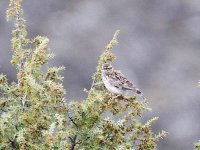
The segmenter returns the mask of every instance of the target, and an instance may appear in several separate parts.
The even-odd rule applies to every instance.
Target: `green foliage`
[[[194,143],[194,147],[196,150],[200,150],[200,141],[196,142],[198,143]]]
[[[156,142],[161,138],[167,134],[164,130],[156,136],[151,129],[151,125],[159,118],[150,119],[146,124],[142,124],[140,120],[143,111],[151,111],[148,107],[147,101],[139,101],[134,97],[114,96],[106,90],[102,82],[101,75],[101,71],[102,65],[106,62],[115,60],[115,56],[112,52],[113,46],[117,44],[117,36],[119,32],[118,30],[109,44],[108,44],[100,57],[99,62],[93,77],[93,82],[90,90],[85,90],[88,97],[80,102],[70,102],[65,100],[65,91],[62,84],[63,77],[58,74],[65,68],[63,67],[49,67],[45,73],[42,68],[54,55],[49,52],[48,43],[48,38],[40,36],[30,39],[25,38],[27,34],[25,21],[22,17],[23,11],[21,8],[21,0],[10,0],[10,4],[7,13],[7,19],[15,18],[15,27],[13,31],[13,37],[11,41],[12,45],[13,55],[11,62],[17,69],[17,82],[9,84],[5,75],[0,75],[0,117],[0,149],[4,150],[15,149],[26,150],[24,149],[37,150],[46,150],[50,149],[57,150],[69,149],[73,150],[77,149],[82,150],[94,149],[95,150],[125,150],[123,149],[151,150],[156,149]]]

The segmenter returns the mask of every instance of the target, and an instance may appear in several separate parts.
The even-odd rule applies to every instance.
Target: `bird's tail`
[[[147,99],[144,97],[142,92],[138,89],[136,89],[136,93],[141,96],[142,99],[145,100]]]

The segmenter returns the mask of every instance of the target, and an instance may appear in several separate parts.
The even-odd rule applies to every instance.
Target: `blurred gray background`
[[[49,63],[49,65],[65,65],[67,69],[63,74],[65,78],[64,82],[68,99],[73,100],[81,100],[86,96],[83,91],[83,88],[89,88],[91,84],[91,76],[94,71],[97,64],[98,58],[106,45],[112,37],[115,30],[120,29],[119,45],[114,48],[114,52],[118,58],[114,64],[115,68],[120,70],[141,89],[149,100],[149,104],[153,109],[153,113],[144,113],[145,120],[155,116],[160,117],[153,127],[154,131],[157,132],[163,129],[169,132],[169,136],[158,143],[158,150],[193,150],[193,143],[200,139],[200,90],[197,86],[200,78],[200,0],[97,0],[25,0],[23,4],[30,38],[39,34],[49,37],[51,50],[56,54],[56,58]],[[6,74],[11,82],[16,79],[15,70],[10,63],[11,54],[10,47],[11,30],[13,26],[12,22],[7,23],[5,19],[5,12],[8,5],[8,0],[0,0],[0,72]]]

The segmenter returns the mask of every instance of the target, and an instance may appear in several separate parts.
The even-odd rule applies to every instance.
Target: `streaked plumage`
[[[102,79],[105,86],[111,93],[117,94],[125,96],[132,96],[136,94],[138,94],[142,95],[142,92],[132,83],[120,72],[116,70],[114,70],[110,63],[105,63],[102,68]]]

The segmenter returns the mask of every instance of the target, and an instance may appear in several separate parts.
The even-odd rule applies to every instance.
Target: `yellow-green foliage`
[[[0,117],[0,149],[5,150],[13,149],[28,150],[61,150],[68,149],[73,150],[77,149],[82,150],[116,150],[132,149],[141,150],[151,150],[156,149],[156,142],[161,138],[167,134],[163,131],[156,136],[151,129],[151,125],[159,118],[150,119],[145,125],[139,121],[143,111],[150,111],[147,105],[147,101],[137,101],[136,97],[127,97],[119,96],[115,97],[107,91],[102,82],[101,77],[101,68],[103,64],[108,61],[112,61],[116,58],[112,52],[113,46],[117,44],[117,36],[119,32],[118,30],[109,44],[108,44],[100,57],[98,65],[94,74],[91,89],[85,91],[88,97],[80,102],[70,102],[65,100],[65,91],[62,84],[63,77],[59,75],[60,71],[64,70],[64,67],[49,67],[46,72],[42,71],[42,66],[46,64],[53,54],[49,52],[48,43],[48,38],[40,36],[30,39],[25,38],[27,34],[25,20],[22,18],[23,12],[21,5],[22,0],[10,0],[10,4],[7,13],[7,19],[15,18],[15,27],[13,31],[12,45],[13,55],[11,62],[17,69],[17,82],[9,84],[5,75],[0,75]]]
[[[194,146],[195,150],[200,150],[200,141],[196,142],[198,143],[194,143]]]

